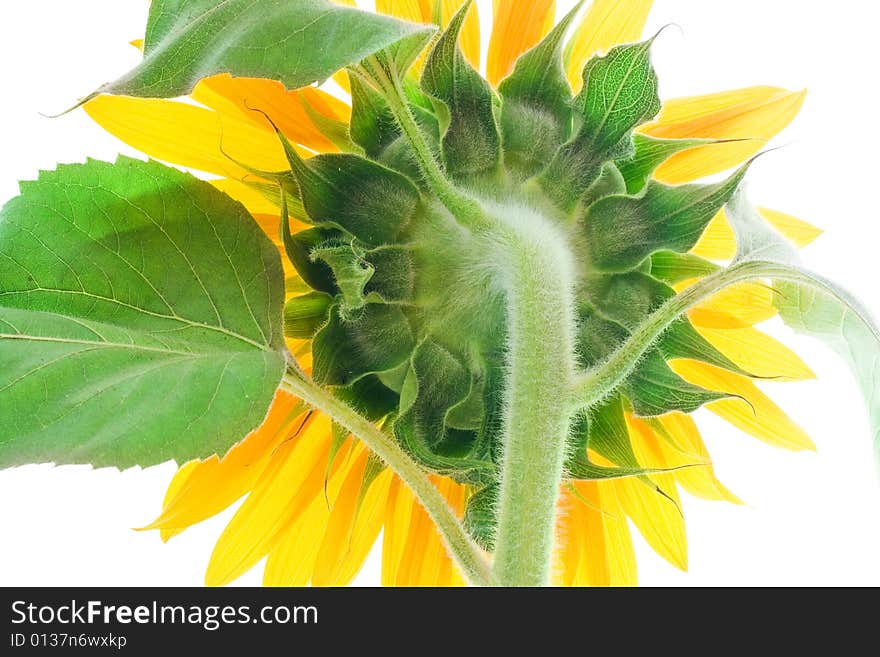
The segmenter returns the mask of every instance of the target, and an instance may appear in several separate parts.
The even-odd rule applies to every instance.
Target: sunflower
[[[381,535],[384,586],[452,586],[464,583],[430,518],[407,487],[361,443],[336,427],[328,417],[279,391],[263,425],[225,455],[183,464],[170,483],[159,516],[148,526],[167,540],[245,498],[218,540],[205,576],[207,585],[227,585],[265,559],[264,585],[272,586],[349,584]],[[286,250],[278,231],[283,199],[265,173],[289,170],[289,160],[279,143],[276,127],[304,161],[316,154],[344,152],[350,148],[351,99],[360,89],[344,74],[335,75],[335,87],[288,89],[274,81],[223,75],[202,79],[186,101],[99,95],[84,106],[91,117],[113,135],[152,157],[214,176],[212,184],[244,205],[282,252]],[[741,503],[717,478],[695,420],[680,410],[647,417],[619,398],[603,406],[605,430],[621,438],[617,453],[591,448],[588,455],[592,465],[643,467],[650,475],[615,479],[565,481],[560,492],[554,582],[568,586],[630,586],[638,581],[630,526],[635,526],[657,553],[679,569],[687,569],[687,541],[678,490],[702,499]],[[808,435],[754,384],[752,379],[799,381],[814,376],[799,356],[754,326],[776,316],[772,288],[759,282],[743,282],[690,309],[688,319],[698,337],[719,355],[715,362],[673,357],[668,365],[683,381],[716,394],[704,406],[744,432],[773,446],[791,450],[814,449]],[[660,115],[636,131],[643,138],[694,140],[692,146],[661,159],[653,178],[669,185],[685,184],[742,165],[794,119],[804,100],[804,92],[761,86],[664,101]],[[496,88],[514,71],[519,57],[543,41],[557,21],[554,0],[494,0],[487,60],[481,63],[481,21],[489,20],[472,5],[461,26],[460,46],[464,57]],[[583,83],[582,70],[590,59],[640,39],[652,4],[649,0],[595,0],[573,29],[564,51],[565,71],[575,94]],[[376,0],[376,11],[414,22],[448,24],[463,4],[463,0]],[[734,235],[721,210],[690,252],[694,263],[731,260],[736,250]],[[436,473],[431,480],[460,517],[481,488],[459,477]],[[762,209],[762,216],[799,247],[811,243],[821,232],[807,223],[776,210]],[[288,345],[306,371],[313,371],[311,334],[288,331]],[[313,290],[287,258],[283,258],[289,299],[307,297]],[[664,281],[679,291],[709,272],[673,266]],[[309,320],[303,305],[289,307],[288,322]],[[308,224],[290,220],[293,233],[307,231]],[[416,75],[425,65],[424,57],[413,66]],[[660,278],[663,262],[656,261],[654,274]]]

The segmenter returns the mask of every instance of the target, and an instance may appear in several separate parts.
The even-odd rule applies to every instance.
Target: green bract
[[[350,432],[375,452],[363,480],[365,491],[384,462],[413,490],[435,521],[462,570],[474,584],[545,584],[549,576],[557,498],[564,481],[635,477],[657,488],[630,448],[625,414],[651,418],[676,411],[688,413],[727,394],[695,387],[674,373],[667,361],[685,357],[748,376],[702,337],[684,316],[687,310],[729,285],[758,277],[775,281],[781,315],[791,326],[826,338],[850,359],[871,407],[878,446],[877,358],[880,333],[857,303],[822,279],[797,267],[785,242],[761,224],[738,191],[749,165],[716,184],[668,186],[651,179],[656,168],[679,151],[706,145],[706,140],[660,140],[633,134],[660,111],[658,81],[649,57],[652,40],[618,47],[586,63],[583,90],[573,97],[562,67],[565,37],[581,4],[521,59],[496,92],[468,63],[456,46],[469,1],[432,44],[420,80],[410,70],[437,30],[317,1],[153,0],[141,66],[100,92],[146,96],[174,96],[190,91],[201,78],[218,73],[271,78],[293,88],[324,79],[346,66],[351,75],[353,113],[349,127],[315,116],[342,153],[305,158],[279,133],[290,171],[254,173],[258,190],[280,203],[283,251],[298,273],[285,305],[280,256],[243,207],[200,180],[158,164],[129,161],[64,166],[27,184],[0,217],[0,467],[46,461],[127,467],[221,455],[260,424],[279,385],[334,420],[331,459]],[[689,254],[710,222],[726,204],[741,250],[728,269]],[[462,524],[425,475],[438,472],[470,486]],[[314,370],[308,378],[285,346],[283,337],[310,341]],[[496,553],[492,573],[476,543]],[[679,295],[670,286],[695,278],[701,280]],[[612,464],[606,467],[589,462],[588,448]],[[291,215],[310,226],[292,234]]]
[[[306,162],[287,148],[308,221],[321,229],[321,241],[313,242],[314,228],[292,238],[310,244],[310,257],[293,259],[305,281],[314,278],[315,261],[332,270],[332,290],[323,283],[315,289],[335,298],[324,323],[314,329],[314,376],[320,384],[343,387],[356,407],[373,408],[372,395],[396,398],[393,427],[398,440],[422,466],[473,485],[475,492],[497,488],[503,445],[506,352],[509,344],[507,301],[497,262],[508,257],[498,238],[524,220],[529,231],[543,232],[576,263],[577,364],[587,367],[602,363],[649,314],[675,293],[663,280],[688,265],[685,254],[736,190],[746,169],[719,184],[675,187],[639,182],[666,158],[637,157],[632,132],[660,110],[656,78],[649,59],[650,42],[619,47],[586,66],[584,91],[573,99],[561,67],[562,42],[573,13],[521,60],[497,93],[466,62],[455,44],[466,7],[453,19],[428,56],[419,88],[408,86],[424,136],[441,156],[443,167],[498,225],[497,234],[467,230],[424,186],[371,69],[354,69],[352,136],[364,149],[364,155],[319,156]],[[664,359],[686,356],[742,372],[700,336],[685,319],[680,318],[623,384],[613,410],[620,425],[625,409],[646,417],[692,410],[726,395],[693,386],[674,374]],[[582,422],[572,439],[612,460],[617,440],[607,440],[605,424]],[[485,542],[493,509],[488,491],[471,498],[481,509],[468,512],[469,524]],[[582,449],[568,471],[587,480],[616,476],[614,471],[586,464]],[[288,302],[288,316],[307,315],[315,300],[309,295]],[[705,142],[652,143],[668,155]],[[631,476],[638,464],[633,457],[620,461],[617,476]],[[652,275],[654,254],[663,261],[660,278]],[[628,182],[639,192],[628,196]]]

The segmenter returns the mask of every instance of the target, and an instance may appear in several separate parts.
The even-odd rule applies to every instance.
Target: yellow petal
[[[475,69],[480,70],[481,46],[480,22],[477,4],[474,3],[466,16],[460,37],[459,44],[465,57]],[[440,0],[442,24],[445,28],[466,0]]]
[[[556,5],[555,0],[532,0],[526,3],[519,0],[494,0],[494,23],[489,45],[487,64],[487,78],[491,84],[495,86],[512,71],[518,57],[534,46],[552,29],[555,18]]]
[[[323,537],[311,584],[318,586],[346,586],[356,576],[377,538],[380,531],[392,476],[391,471],[386,469],[371,484],[361,500],[361,488],[368,454],[365,450],[361,460],[352,467],[333,506],[328,525]]]
[[[281,536],[272,549],[267,558],[263,576],[263,585],[270,587],[302,587],[309,584],[319,552],[320,544],[318,537],[322,536],[326,529],[330,514],[326,500],[320,494],[309,505],[306,511],[288,528],[283,531]]]
[[[426,560],[431,528],[430,519],[417,501],[411,505],[411,514],[409,519],[407,532],[403,550],[401,555],[397,578],[393,585],[402,587],[418,586],[422,584],[421,580],[422,564]]]
[[[677,482],[688,492],[697,497],[708,500],[727,501],[736,504],[742,504],[741,500],[727,489],[716,477],[707,448],[693,419],[686,414],[675,412],[662,417],[658,421],[674,442],[674,445],[661,436],[659,442],[664,458],[663,464],[655,467],[674,467],[689,466],[676,471],[674,475]]]
[[[347,71],[343,69],[334,74],[331,78],[344,92],[350,96],[351,92],[351,88],[349,75]]]
[[[703,363],[687,360],[675,360],[670,362],[671,368],[687,381],[707,389],[726,393],[739,398],[727,399],[707,404],[708,409],[742,430],[771,445],[794,451],[815,450],[815,446],[803,429],[796,424],[773,402],[747,378]]]
[[[746,328],[775,317],[778,312],[775,307],[773,290],[766,284],[759,282],[743,282],[726,288],[707,300],[700,303],[688,312],[688,316],[692,323],[698,327],[726,329],[731,328]],[[694,281],[685,281],[674,286],[678,292],[692,285]]]
[[[420,504],[414,503],[412,509],[406,541],[401,557],[396,585],[401,586],[428,586],[437,587],[462,586],[464,582],[453,564],[433,522]],[[464,487],[445,477],[432,477],[433,482],[452,508],[454,512],[460,516],[464,506]]]
[[[360,443],[353,449],[354,455],[350,458],[344,457],[336,459],[327,484],[326,494],[317,494],[307,506],[306,510],[288,527],[283,530],[269,552],[264,570],[263,581],[264,586],[305,586],[312,580],[316,564],[322,548],[322,539],[330,523],[331,511],[339,498],[342,486],[348,479],[349,469],[366,451]]]
[[[736,241],[735,236],[723,209],[710,223],[700,240],[691,252],[701,257],[712,260],[730,260],[736,255]],[[759,208],[760,214],[783,235],[798,247],[805,247],[814,241],[822,234],[822,230],[806,222],[784,213],[766,208]]]
[[[674,476],[670,474],[651,475],[650,480],[662,490],[662,494],[640,479],[622,479],[615,483],[621,506],[637,527],[649,545],[662,557],[680,569],[687,570],[688,563],[686,529]],[[657,437],[645,422],[628,415],[627,423],[633,449],[640,463],[663,463],[664,459]]]
[[[595,0],[572,36],[566,50],[568,78],[575,92],[580,91],[583,83],[582,75],[584,66],[594,56],[604,54],[616,45],[638,41],[641,37],[654,0]]]
[[[232,116],[252,124],[259,129],[266,130],[269,126],[264,116],[254,109],[265,112],[279,128],[291,141],[318,152],[334,152],[338,150],[329,139],[322,134],[310,117],[308,109],[335,121],[347,121],[351,112],[343,102],[318,89],[307,87],[301,90],[289,91],[280,82],[264,79],[234,78],[227,74],[206,78],[196,86],[191,95],[194,99],[226,116]]]
[[[92,119],[109,132],[129,145],[157,159],[226,177],[240,179],[250,174],[231,161],[230,157],[261,170],[277,171],[289,169],[289,165],[276,136],[271,132],[235,116],[222,116],[214,111],[177,101],[117,96],[100,96],[86,103],[85,109]]]
[[[235,179],[221,179],[219,180],[210,181],[213,186],[230,196],[244,205],[247,210],[253,215],[260,214],[277,214],[280,210],[268,197],[253,187]]]
[[[762,86],[665,101],[663,110],[656,121],[641,128],[640,132],[656,137],[672,139],[689,138],[704,138],[730,140],[742,140],[693,149],[677,154],[659,168],[655,175],[658,180],[672,184],[686,182],[717,173],[741,164],[758,152],[766,142],[785,128],[800,111],[806,95],[805,91],[795,92],[773,87]]]
[[[798,247],[802,248],[810,244],[823,234],[823,230],[811,224],[786,213],[766,208],[759,208],[759,213],[783,235]]]
[[[171,536],[222,511],[249,491],[254,486],[273,450],[299,426],[303,424],[302,412],[297,411],[297,400],[284,393],[278,393],[266,419],[260,427],[235,446],[221,459],[216,456],[202,461],[190,462],[178,471],[171,483],[160,516],[144,529],[160,529],[164,536]]]
[[[556,537],[554,546],[552,578],[554,585],[565,587],[575,586],[582,551],[581,542],[585,524],[579,507],[582,503],[564,486],[558,505]]]
[[[377,12],[393,16],[416,23],[431,23],[433,16],[432,0],[376,0],[376,8]],[[428,51],[424,51],[413,65],[411,74],[418,75],[422,68]]]
[[[392,484],[386,507],[382,554],[382,586],[397,586],[401,563],[408,535],[413,506],[416,502],[412,493],[400,480],[395,478]]]
[[[431,22],[432,14],[432,9],[431,0],[376,0],[376,9],[378,13],[389,15],[416,23],[427,23]]]
[[[767,334],[752,328],[728,329],[716,329],[697,327],[698,332],[720,351],[747,372],[757,377],[791,380],[792,381],[812,379],[816,376],[799,356],[787,347]]]
[[[330,444],[330,421],[323,416],[318,416],[299,439],[283,443],[276,451],[252,492],[238,510],[220,537],[212,554],[205,579],[208,586],[224,585],[234,580],[252,567],[270,551],[282,532],[294,522],[317,496],[322,493]]]
[[[619,502],[614,485],[609,482],[575,482],[574,486],[582,499],[572,502],[571,514],[567,519],[567,533],[577,536],[576,540],[580,556],[572,586],[635,586],[637,582],[637,569],[631,536],[625,513]]]
[[[167,488],[165,496],[163,500],[163,513],[185,485],[191,473],[199,467],[201,461],[195,460],[187,463],[180,467]],[[167,542],[171,538],[181,533],[184,529],[160,528],[160,537],[163,542]],[[151,526],[150,527],[138,528],[138,530],[155,528]],[[150,525],[155,525],[155,522]]]

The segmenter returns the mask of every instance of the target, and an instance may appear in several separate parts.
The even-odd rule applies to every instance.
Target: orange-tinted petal
[[[790,419],[784,411],[762,392],[747,378],[704,363],[687,360],[675,360],[670,362],[671,368],[687,381],[707,389],[727,393],[735,398],[712,402],[706,406],[709,410],[746,432],[771,445],[793,451],[814,450],[815,446],[804,430]]]
[[[806,92],[794,92],[779,88],[763,86],[671,100],[665,102],[662,112],[656,121],[639,130],[654,137],[671,139],[702,138],[729,140],[742,140],[693,149],[677,154],[659,168],[655,174],[656,179],[672,184],[686,182],[717,173],[739,165],[757,153],[766,142],[786,127],[798,113],[803,104]]]
[[[239,180],[225,178],[222,179],[210,181],[213,186],[230,196],[244,205],[247,210],[252,214],[277,214],[279,209],[270,198],[262,193],[257,189]]]
[[[376,8],[377,12],[413,22],[422,23],[430,23],[432,16],[432,4],[431,0],[376,0]]]
[[[519,56],[535,46],[551,29],[555,20],[556,0],[533,0],[526,2],[519,0],[494,0],[494,23],[489,45],[487,64],[487,79],[495,86],[512,71]]]
[[[584,66],[594,56],[604,54],[614,46],[638,41],[641,37],[654,0],[594,0],[589,10],[572,36],[566,49],[566,69],[570,83],[576,92],[581,89],[583,82],[582,74]]]
[[[328,138],[323,135],[310,117],[309,110],[334,121],[348,121],[350,110],[345,103],[318,89],[307,87],[300,90],[288,91],[280,82],[264,79],[234,78],[227,74],[206,78],[196,86],[191,95],[195,100],[225,115],[233,116],[251,123],[256,127],[265,130],[270,127],[264,116],[255,110],[264,111],[291,141],[318,152],[334,152],[338,150]]]
[[[261,170],[276,171],[289,169],[283,150],[274,133],[235,116],[220,114],[214,111],[177,101],[117,96],[99,96],[87,103],[84,110],[107,131],[131,146],[157,159],[226,177],[241,179],[250,174],[233,162],[230,157]]]

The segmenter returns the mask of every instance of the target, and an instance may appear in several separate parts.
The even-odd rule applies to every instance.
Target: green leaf
[[[500,162],[500,139],[495,114],[495,96],[489,84],[466,60],[457,45],[460,32],[471,4],[469,0],[462,5],[434,46],[426,61],[421,81],[422,87],[427,94],[443,103],[448,111],[448,119],[443,127],[442,148],[444,161],[449,174],[458,180],[476,174],[494,170]]]
[[[329,309],[333,298],[321,292],[313,292],[291,298],[285,305],[284,314],[284,326],[285,334],[288,338],[310,340],[319,328],[324,325],[329,317]]]
[[[309,118],[321,134],[325,137],[343,153],[363,154],[357,143],[353,142],[350,134],[349,123],[330,118],[313,108],[310,103],[303,103],[303,107]]]
[[[376,375],[367,375],[346,387],[339,387],[334,389],[334,394],[363,416],[371,421],[375,422],[387,416],[397,410],[400,396],[383,384]]]
[[[22,183],[22,194],[8,203],[0,214],[0,404],[4,410],[0,431],[0,468],[37,462],[82,463],[123,468],[221,455],[262,423],[283,374],[285,364],[282,320],[283,276],[278,252],[243,207],[204,182],[157,163],[121,158],[115,165],[94,161],[42,173],[36,182]]]
[[[660,139],[644,135],[636,134],[633,139],[633,152],[625,158],[617,160],[616,164],[626,182],[627,194],[637,194],[644,188],[655,171],[672,156],[681,152],[709,144],[718,143],[717,140],[705,139]]]
[[[490,552],[494,550],[497,525],[497,515],[496,511],[498,502],[499,486],[494,483],[476,492],[468,499],[463,519],[463,523],[467,531],[482,548]]]
[[[425,44],[435,29],[429,26],[412,24],[381,15],[359,11],[324,0],[276,0],[272,2],[256,2],[250,0],[153,0],[147,25],[143,62],[120,79],[104,86],[96,92],[145,97],[174,97],[188,94],[200,80],[215,74],[228,72],[235,76],[275,79],[290,89],[300,88],[326,79],[342,68],[360,61],[376,52],[406,42],[400,53],[407,55],[415,43]]]
[[[651,181],[640,196],[609,196],[590,206],[583,221],[590,266],[598,270],[608,272],[623,272],[635,269],[644,261],[658,251],[667,250],[685,253],[694,247],[711,221],[737,190],[748,169],[748,163],[725,181],[708,185],[686,185],[674,187]]]
[[[377,298],[386,303],[403,303],[411,301],[414,295],[416,273],[410,250],[405,247],[394,245],[379,247],[368,252],[365,257],[374,269],[374,273],[365,286],[365,293],[371,298]]]
[[[651,256],[651,262],[650,275],[670,285],[674,285],[687,280],[704,277],[714,273],[719,270],[719,266],[698,256],[688,253],[679,253],[672,251],[658,251]]]
[[[334,296],[338,290],[335,285],[333,273],[329,266],[322,261],[312,261],[311,252],[320,245],[338,238],[341,233],[318,228],[304,230],[292,235],[289,231],[289,222],[286,207],[282,207],[281,224],[281,233],[286,255],[304,282],[314,290],[321,291]]]
[[[623,393],[630,399],[635,415],[642,417],[656,417],[675,411],[691,413],[708,403],[722,399],[728,395],[703,389],[687,382],[672,371],[659,351],[653,350],[648,353],[622,388]]]
[[[367,156],[405,175],[418,184],[424,185],[423,177],[411,145],[403,135],[386,99],[368,80],[369,71],[360,69],[351,73],[352,113],[350,123],[351,138],[363,148]],[[409,77],[401,83],[416,121],[432,148],[439,150],[439,126],[430,101]]]
[[[409,322],[399,307],[380,304],[367,304],[359,312],[345,317],[337,304],[331,310],[330,319],[315,336],[313,343],[313,377],[320,385],[349,386],[367,375],[393,370],[406,361],[415,346]]]
[[[367,302],[364,289],[376,270],[364,258],[364,251],[355,245],[337,242],[330,242],[321,245],[312,250],[311,254],[312,260],[323,260],[333,271],[336,287],[340,290],[342,302],[340,308],[341,315],[347,318],[352,311],[360,310]]]
[[[880,328],[867,309],[851,295],[823,277],[813,273],[800,266],[798,255],[794,247],[761,217],[741,192],[728,203],[727,216],[737,236],[739,250],[735,263],[746,263],[755,261],[780,263],[799,275],[774,282],[777,292],[775,303],[784,322],[798,332],[821,339],[840,355],[850,368],[863,394],[869,414],[877,461],[880,468]]]
[[[626,193],[626,183],[621,173],[613,163],[607,162],[603,167],[599,176],[586,192],[581,196],[581,202],[584,207],[588,207],[605,197],[618,195]]]
[[[621,390],[630,401],[636,414],[642,416],[654,416],[673,411],[691,412],[704,404],[724,397],[688,383],[672,371],[665,360],[673,357],[697,359],[736,371],[741,371],[733,363],[700,336],[684,318],[668,328],[655,347],[648,351],[623,384]],[[675,294],[671,290],[667,292],[661,284],[644,275],[635,273],[611,278],[607,293],[593,298],[598,304],[599,311],[582,302],[579,312],[578,352],[582,365],[589,368],[597,366],[624,344],[643,319],[662,304],[664,298]]]
[[[466,404],[471,394],[473,379],[467,368],[450,352],[437,343],[426,339],[413,351],[410,368],[400,396],[400,415],[394,425],[395,434],[403,446],[424,466],[439,473],[448,473],[460,476],[469,470],[483,471],[494,469],[493,463],[474,458],[481,446],[477,444],[478,432],[450,427],[449,418],[455,408]]]
[[[660,490],[647,476],[670,471],[667,469],[643,468],[639,463],[632,449],[631,441],[624,417],[623,405],[619,395],[615,395],[604,403],[591,410],[589,416],[582,416],[576,420],[572,432],[574,439],[569,457],[566,462],[565,471],[569,478],[584,481],[599,481],[635,477],[656,490]],[[587,453],[588,448],[615,464],[614,467],[598,466],[590,462]]]
[[[358,495],[357,503],[354,515],[354,522],[356,522],[362,507],[365,498],[370,488],[375,481],[385,470],[386,466],[380,458],[375,453],[371,452],[366,463]]]
[[[322,227],[342,229],[368,246],[374,247],[393,242],[415,214],[421,202],[419,191],[408,178],[377,163],[353,154],[324,154],[304,161],[282,135],[288,159],[299,186],[305,210],[313,222]]]
[[[526,177],[536,174],[551,160],[559,148],[570,136],[572,118],[571,91],[563,65],[563,42],[572,22],[585,4],[581,0],[539,44],[518,59],[514,71],[499,85],[499,92],[503,100],[500,124],[503,138],[505,163]]]
[[[627,335],[635,331],[647,317],[675,295],[674,289],[649,275],[638,272],[625,273],[595,278],[589,288],[592,301],[605,317],[619,323],[626,329]],[[713,346],[699,334],[686,317],[682,317],[668,327],[656,345],[666,359],[683,358],[698,360],[744,375],[748,374]],[[615,347],[622,343],[621,338]]]
[[[632,449],[624,418],[623,405],[619,394],[615,394],[606,401],[590,410],[589,415],[580,417],[575,423],[572,434],[575,438],[572,453],[575,459],[586,459],[587,449],[591,449],[616,465],[631,468],[641,467]],[[577,466],[573,463],[566,467],[570,471]]]
[[[688,359],[700,361],[745,376],[751,377],[753,375],[738,366],[699,334],[692,324],[683,316],[668,328],[666,332],[658,342],[658,348],[666,360],[681,359]]]
[[[364,149],[367,156],[377,160],[387,148],[401,136],[401,131],[388,104],[380,93],[367,84],[357,75],[351,75],[350,80],[352,103],[352,113],[350,123],[350,133],[353,140]]]
[[[584,88],[575,100],[575,105],[581,124],[573,139],[562,147],[539,179],[545,191],[558,206],[566,211],[571,211],[600,174],[603,165],[606,161],[626,158],[633,151],[632,134],[635,128],[656,116],[661,107],[657,77],[651,64],[650,51],[653,39],[642,43],[615,47],[604,57],[597,57],[588,62],[583,72]]]

